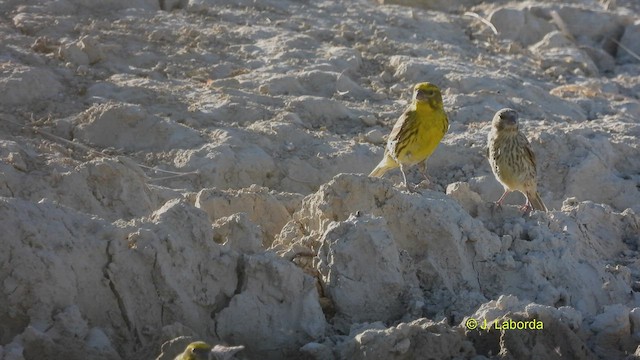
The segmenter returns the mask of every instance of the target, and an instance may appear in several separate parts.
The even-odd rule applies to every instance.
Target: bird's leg
[[[504,193],[502,195],[496,202],[496,206],[501,207],[503,202],[505,198],[511,191],[505,189]]]
[[[421,162],[420,161],[417,165],[420,172],[423,176],[427,183],[428,186],[431,182],[427,174],[427,169],[426,160]]]
[[[412,186],[410,186],[407,180],[404,167],[401,163],[400,165],[400,169],[403,176],[405,187],[411,192],[415,192],[415,191]]]
[[[527,196],[526,198],[526,202],[520,207],[520,211],[526,213],[533,210],[533,207]]]

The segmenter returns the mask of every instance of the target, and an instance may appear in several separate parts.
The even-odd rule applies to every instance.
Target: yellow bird
[[[405,172],[406,168],[420,163],[424,166],[424,161],[433,153],[449,128],[448,119],[443,107],[442,95],[439,88],[433,84],[425,82],[416,84],[414,88],[412,104],[400,117],[395,124],[389,136],[383,159],[369,175],[373,177],[382,177],[388,170],[400,167],[404,179],[404,183],[408,190],[413,191],[408,184]]]
[[[547,208],[543,202],[537,190],[536,169],[536,159],[529,142],[525,135],[518,129],[518,113],[512,109],[506,108],[498,111],[492,121],[492,128],[488,136],[488,151],[490,165],[496,178],[504,187],[504,193],[496,203],[499,207],[511,191],[518,191],[524,194],[527,202],[521,207],[522,212],[533,209],[547,212]]]
[[[233,358],[236,353],[244,349],[244,345],[236,346],[230,346],[218,345],[212,346],[202,341],[197,341],[189,344],[182,353],[175,357],[174,360],[229,360]]]
[[[212,348],[212,346],[202,341],[197,341],[189,344],[182,353],[176,356],[174,360],[209,360]]]

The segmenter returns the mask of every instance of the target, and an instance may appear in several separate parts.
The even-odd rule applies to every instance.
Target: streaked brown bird
[[[528,140],[518,127],[518,115],[516,111],[508,108],[497,111],[492,121],[492,128],[488,136],[488,157],[493,172],[496,178],[503,186],[505,191],[495,204],[500,206],[508,194],[513,191],[518,191],[525,195],[527,201],[520,209],[525,212],[533,209],[547,212],[547,208],[543,202],[537,190],[537,174],[535,157]]]

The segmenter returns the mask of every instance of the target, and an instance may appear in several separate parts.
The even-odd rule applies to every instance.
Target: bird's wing
[[[525,150],[528,158],[531,162],[533,165],[535,169],[536,166],[536,160],[535,155],[532,150],[531,145],[526,137],[523,133],[519,133],[518,136],[521,137],[522,142],[525,146]]]
[[[448,131],[450,127],[448,116],[443,112],[444,119],[443,126],[443,132],[446,134]]]
[[[406,110],[400,117],[395,124],[389,136],[388,141],[388,149],[391,155],[395,157],[401,149],[396,146],[399,144],[403,144],[407,137],[409,137],[417,131],[417,127],[413,126],[417,118],[415,110]],[[410,131],[412,128],[416,129]]]

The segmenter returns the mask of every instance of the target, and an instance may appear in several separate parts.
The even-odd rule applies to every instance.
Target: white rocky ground
[[[0,359],[171,359],[191,339],[245,346],[238,359],[279,359],[608,358],[634,357],[640,338],[640,4],[636,0],[511,2],[405,0],[403,6],[360,0],[4,0],[0,8]],[[402,190],[398,170],[379,180],[365,177],[382,156],[385,136],[409,100],[412,85],[425,80],[442,87],[451,129],[427,165],[433,184],[416,195]],[[522,215],[517,207],[524,199],[515,193],[501,212],[490,205],[502,193],[483,154],[492,113],[503,107],[513,107],[521,113],[521,125],[537,154],[540,193],[552,212]],[[470,318],[483,322],[536,319],[544,323],[544,330],[468,330],[465,325]],[[477,18],[466,11],[490,20],[498,34]]]

